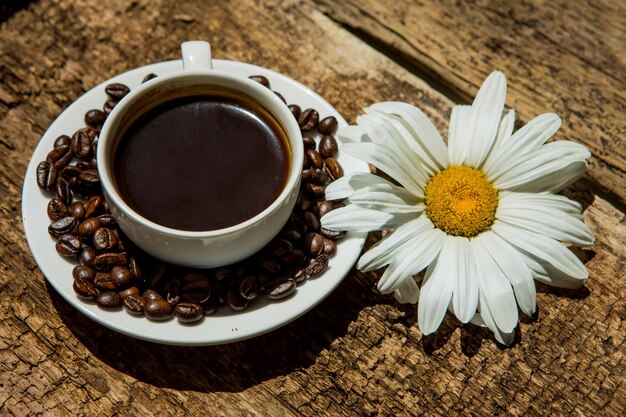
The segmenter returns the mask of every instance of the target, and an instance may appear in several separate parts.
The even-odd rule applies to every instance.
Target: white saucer
[[[46,278],[61,296],[82,313],[99,323],[121,333],[141,339],[159,343],[178,345],[207,345],[222,344],[242,340],[266,333],[288,323],[309,311],[332,292],[352,268],[364,245],[366,234],[352,233],[339,241],[336,255],[331,259],[327,270],[320,277],[300,283],[294,295],[279,302],[258,301],[242,312],[233,312],[227,307],[222,308],[214,315],[205,317],[200,323],[193,325],[182,325],[175,319],[164,322],[154,322],[142,317],[132,316],[121,309],[112,311],[102,309],[93,303],[78,299],[72,288],[72,269],[76,263],[63,258],[56,253],[54,242],[46,230],[50,222],[47,216],[46,209],[49,198],[36,184],[36,167],[53,147],[54,139],[63,134],[69,135],[84,126],[83,117],[86,111],[95,108],[101,109],[106,99],[104,88],[108,83],[119,82],[133,88],[139,85],[144,77],[151,72],[160,75],[182,70],[182,60],[164,62],[141,67],[116,76],[93,88],[70,105],[51,125],[42,138],[34,152],[27,171],[23,189],[22,202],[23,223],[26,237],[34,257]],[[215,69],[247,76],[261,74],[269,79],[273,90],[277,91],[290,103],[298,104],[304,109],[309,107],[317,109],[321,118],[332,115],[336,117],[340,126],[346,125],[346,121],[329,103],[307,87],[281,74],[255,65],[225,60],[212,60]],[[338,158],[347,173],[368,170],[367,164],[340,153]]]

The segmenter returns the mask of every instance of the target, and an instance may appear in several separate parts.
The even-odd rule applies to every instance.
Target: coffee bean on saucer
[[[279,233],[278,237],[287,240],[291,242],[296,242],[300,241],[302,237],[300,233],[297,231],[293,229],[284,229]]]
[[[253,76],[249,76],[248,78],[261,84],[267,88],[270,88],[270,84],[268,79],[264,76],[260,75],[251,75]]]
[[[63,146],[69,146],[70,144],[71,139],[69,136],[65,135],[60,135],[55,141],[53,146],[56,148]]]
[[[259,263],[260,266],[266,271],[271,273],[276,274],[281,272],[281,267],[279,263],[273,259],[271,258],[263,258]]]
[[[94,128],[101,128],[105,121],[107,116],[102,110],[96,109],[91,109],[85,113],[84,120],[87,125]]]
[[[305,268],[305,272],[311,277],[315,277],[319,275],[326,270],[329,260],[328,255],[322,254],[315,258],[310,261],[308,266]]]
[[[122,306],[122,298],[117,292],[113,291],[107,291],[101,293],[97,295],[96,300],[97,305],[101,307],[108,308],[116,308]]]
[[[301,107],[296,104],[290,104],[288,107],[291,112],[297,121],[301,113]]]
[[[99,272],[101,273],[96,273],[96,275],[93,282],[96,288],[100,291],[111,291],[117,289],[116,285],[112,281],[110,273],[105,273]]]
[[[309,231],[319,231],[320,229],[320,222],[313,212],[309,211],[308,211],[303,214],[303,218],[307,226]]]
[[[108,116],[112,111],[113,110],[117,103],[117,101],[110,99],[106,101],[103,106],[103,112]]]
[[[246,300],[251,301],[255,299],[259,295],[261,291],[261,286],[257,276],[251,275],[242,279],[239,284],[239,292],[242,298]]]
[[[323,200],[325,201],[318,202],[317,205],[317,214],[320,219],[326,214],[334,209],[334,205],[332,202]]]
[[[133,286],[121,291],[119,291],[119,295],[123,298],[127,297],[128,296],[140,296],[140,292],[138,288]]]
[[[102,227],[113,227],[117,224],[115,220],[111,214],[102,214],[96,217],[100,220]]]
[[[236,311],[241,311],[248,307],[249,301],[243,298],[239,292],[237,284],[236,286],[231,287],[227,294],[227,303],[230,308]]]
[[[82,171],[80,168],[75,165],[68,165],[61,170],[61,177],[68,181],[72,178],[75,177],[79,176]]]
[[[80,279],[75,279],[73,282],[73,290],[79,297],[87,299],[94,299],[97,295],[97,291],[93,283],[86,280]]]
[[[129,295],[122,298],[122,304],[125,310],[130,314],[135,315],[139,315],[143,314],[144,310],[144,305],[145,301],[144,298],[138,295]]]
[[[87,266],[93,268],[94,266],[94,260],[97,254],[96,250],[90,247],[86,246],[83,245],[83,248],[79,257],[79,263],[82,265]]]
[[[324,161],[323,160],[321,156],[316,150],[312,149],[307,149],[305,152],[305,157],[311,167],[321,169],[323,166]]]
[[[57,252],[62,256],[68,257],[77,255],[80,253],[82,246],[81,240],[77,237],[73,235],[69,234],[65,234],[60,236],[56,243],[55,247]]]
[[[186,301],[198,304],[201,304],[209,300],[211,293],[211,286],[207,280],[205,279],[195,281],[187,282],[183,285],[182,292],[182,296]]]
[[[55,192],[56,198],[62,202],[66,205],[70,204],[72,199],[72,195],[66,180],[62,178],[58,178],[55,185]]]
[[[327,238],[323,238],[323,253],[328,256],[330,257],[334,255],[335,254],[337,249],[337,245],[335,241]]]
[[[132,281],[132,276],[129,270],[125,267],[118,264],[112,268],[110,274],[111,280],[116,287],[124,287]]]
[[[105,86],[105,91],[111,99],[119,101],[131,91],[126,85],[119,83],[113,83]]]
[[[274,239],[266,247],[268,252],[275,258],[279,258],[286,253],[292,250],[293,246],[291,242],[285,239]]]
[[[337,123],[338,125],[337,119],[333,116],[328,116],[320,121],[317,127],[319,132],[323,134],[324,135],[330,135],[337,127]]]
[[[83,170],[79,176],[80,182],[86,186],[92,188],[98,187],[100,184],[100,180],[99,175],[97,170],[93,169]]]
[[[134,281],[137,282],[141,282],[142,280],[142,273],[138,263],[134,257],[131,257],[129,261],[129,270]]]
[[[297,270],[294,275],[293,278],[296,282],[297,283],[301,282],[309,278],[309,277],[306,273],[304,268]]]
[[[69,216],[69,211],[67,205],[61,201],[57,198],[52,198],[48,203],[47,208],[47,212],[48,216],[51,220],[56,221],[64,217]]]
[[[281,94],[276,91],[273,91],[283,103],[287,104],[286,100]]]
[[[319,118],[318,112],[315,109],[309,108],[302,112],[298,118],[298,122],[299,126],[302,131],[308,131],[314,129],[317,125]]]
[[[323,238],[320,234],[312,232],[305,235],[305,243],[306,251],[312,256],[316,256],[322,253],[324,246]]]
[[[88,199],[84,204],[85,210],[85,216],[88,217],[92,217],[98,210],[101,207],[103,199],[102,196],[97,195],[99,196],[93,196]]]
[[[85,218],[85,214],[86,212],[83,203],[78,201],[74,201],[69,207],[69,215],[77,219],[77,220],[81,220]]]
[[[127,254],[124,252],[120,253],[108,252],[97,254],[94,260],[94,264],[95,268],[101,269],[105,269],[116,266],[122,265],[126,265],[128,262]]]
[[[92,282],[95,277],[96,273],[94,269],[83,265],[78,265],[73,268],[72,272],[72,276],[74,280],[82,280]]]
[[[93,244],[95,249],[100,252],[105,251],[109,251],[114,250],[117,246],[118,240],[115,234],[109,228],[101,227],[94,232],[93,237]]]
[[[187,323],[191,323],[199,321],[204,315],[204,311],[202,307],[198,304],[185,302],[181,302],[176,305],[174,312],[177,318],[180,322]]]
[[[320,141],[319,148],[319,152],[322,157],[326,158],[334,156],[338,151],[338,145],[335,138],[331,135],[324,135]]]
[[[309,149],[315,149],[316,145],[315,139],[311,137],[307,136],[303,137],[303,143],[305,151]]]
[[[80,236],[85,237],[92,236],[101,226],[100,220],[97,218],[88,218],[79,224],[77,228],[77,232]]]
[[[329,157],[325,159],[325,170],[331,177],[334,180],[341,178],[344,174],[343,168],[335,158]]]
[[[46,190],[51,190],[54,186],[56,182],[58,172],[52,163],[46,161],[42,161],[38,166],[36,171],[37,181],[38,186]]]
[[[89,128],[83,128],[75,132],[71,139],[71,149],[75,157],[81,159],[86,159],[90,157],[92,149],[90,144],[95,136],[95,131]]]
[[[46,156],[46,161],[52,163],[58,171],[64,168],[70,163],[73,158],[73,154],[69,144],[56,147]]]
[[[68,234],[72,234],[76,228],[78,224],[78,220],[71,216],[67,216],[58,220],[54,222],[49,225],[48,230],[49,234],[58,239],[61,235]]]
[[[179,302],[181,295],[181,290],[182,284],[179,279],[171,279],[164,287],[164,291],[166,295],[165,298],[168,303],[174,306]]]
[[[143,307],[144,312],[147,318],[157,321],[161,321],[169,319],[173,313],[173,308],[166,300],[162,299],[155,299],[151,300],[146,300]]]
[[[273,300],[283,299],[293,294],[296,288],[296,281],[292,278],[286,278],[282,277],[273,281],[265,290],[267,297]]]
[[[153,73],[150,73],[143,78],[142,83],[142,84],[155,78],[157,78],[157,75]]]
[[[163,297],[157,292],[153,290],[149,289],[144,292],[142,297],[147,301],[163,299]]]
[[[303,264],[306,260],[306,254],[302,250],[298,248],[294,248],[294,249],[287,253],[281,256],[279,260],[283,263],[289,266],[297,267]]]
[[[336,231],[330,230],[323,228],[321,228],[320,233],[325,237],[332,240],[337,240],[345,236],[346,232],[344,231]]]

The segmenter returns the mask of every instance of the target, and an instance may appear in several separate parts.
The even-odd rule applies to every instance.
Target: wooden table
[[[621,415],[626,407],[626,277],[626,4],[622,1],[554,0],[442,2],[365,0],[331,1],[172,1],[39,0],[2,2],[0,36],[0,415],[205,415],[209,416],[468,415]],[[431,116],[444,134],[452,104],[469,101],[487,74],[500,68],[509,78],[508,106],[515,108],[522,124],[541,113],[555,110],[564,120],[557,138],[583,142],[592,152],[588,175],[565,192],[585,205],[584,219],[598,237],[594,247],[577,252],[585,260],[591,276],[582,290],[569,292],[538,285],[538,316],[521,322],[519,339],[510,349],[497,345],[489,332],[446,318],[439,333],[423,338],[416,324],[416,307],[400,305],[373,289],[379,274],[351,272],[332,295],[302,319],[264,336],[227,346],[190,348],[161,346],[122,336],[90,321],[67,304],[46,282],[28,250],[20,219],[21,189],[30,155],[47,127],[67,105],[93,86],[122,71],[179,56],[179,43],[191,39],[211,40],[215,57],[255,63],[281,72],[315,89],[352,122],[364,106],[382,100],[399,100],[416,104]]]

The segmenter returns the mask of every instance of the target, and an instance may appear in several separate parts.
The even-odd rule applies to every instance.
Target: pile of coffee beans
[[[53,148],[36,169],[38,186],[50,194],[47,213],[51,221],[47,231],[55,239],[58,255],[79,261],[72,274],[74,291],[81,298],[93,300],[102,308],[124,308],[129,314],[142,315],[152,320],[166,320],[175,315],[180,322],[189,323],[197,322],[223,305],[235,310],[244,310],[262,295],[273,301],[292,296],[299,282],[321,276],[337,249],[336,241],[344,236],[344,232],[330,231],[321,227],[320,218],[343,203],[323,200],[326,186],[343,175],[343,169],[335,158],[338,148],[334,135],[338,121],[332,116],[321,119],[318,112],[311,108],[303,109],[295,104],[288,105],[303,133],[305,156],[302,168],[302,183],[296,206],[287,223],[277,237],[258,253],[236,264],[208,270],[198,270],[167,264],[148,255],[130,242],[117,226],[101,189],[96,157],[99,133],[109,113],[130,90],[126,85],[115,83],[105,87],[108,98],[101,109],[90,109],[84,116],[85,127],[78,130],[71,136],[62,135],[55,140]],[[249,77],[271,89],[269,80],[261,74]],[[318,146],[312,135],[316,130],[322,135]],[[156,78],[156,74],[148,74],[143,82]],[[281,94],[274,92],[284,101]]]

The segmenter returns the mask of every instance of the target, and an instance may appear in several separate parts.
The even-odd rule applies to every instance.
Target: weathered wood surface
[[[552,3],[526,2],[517,6],[449,5],[383,9],[375,5],[360,11],[356,6],[318,5],[303,1],[176,2],[172,0],[103,2],[95,0],[39,0],[9,17],[0,27],[0,319],[0,415],[213,415],[217,416],[362,415],[620,415],[626,407],[624,322],[626,315],[626,221],[621,201],[626,189],[624,141],[624,26],[615,2],[599,6],[573,1],[562,11]],[[352,122],[362,107],[380,100],[402,100],[418,104],[445,131],[452,101],[409,72],[406,56],[397,62],[376,50],[396,49],[417,62],[422,75],[453,96],[465,101],[492,67],[502,68],[510,78],[511,96],[508,102],[525,119],[553,109],[562,114],[566,124],[557,137],[583,142],[595,152],[590,176],[567,191],[586,206],[585,219],[598,237],[596,246],[578,254],[586,260],[591,276],[583,290],[571,292],[538,287],[539,316],[521,323],[519,340],[511,349],[498,346],[487,331],[446,319],[439,334],[424,338],[416,327],[416,307],[401,306],[372,289],[377,275],[352,272],[331,296],[303,318],[265,336],[227,346],[191,348],[159,346],[118,335],[88,320],[63,301],[46,283],[28,250],[20,220],[21,186],[30,155],[45,129],[68,104],[94,85],[123,70],[179,56],[179,42],[195,38],[211,40],[216,57],[256,63],[284,73],[314,88]],[[372,31],[364,40],[336,22]],[[600,183],[611,192],[596,189]],[[368,41],[381,39],[373,48]]]

